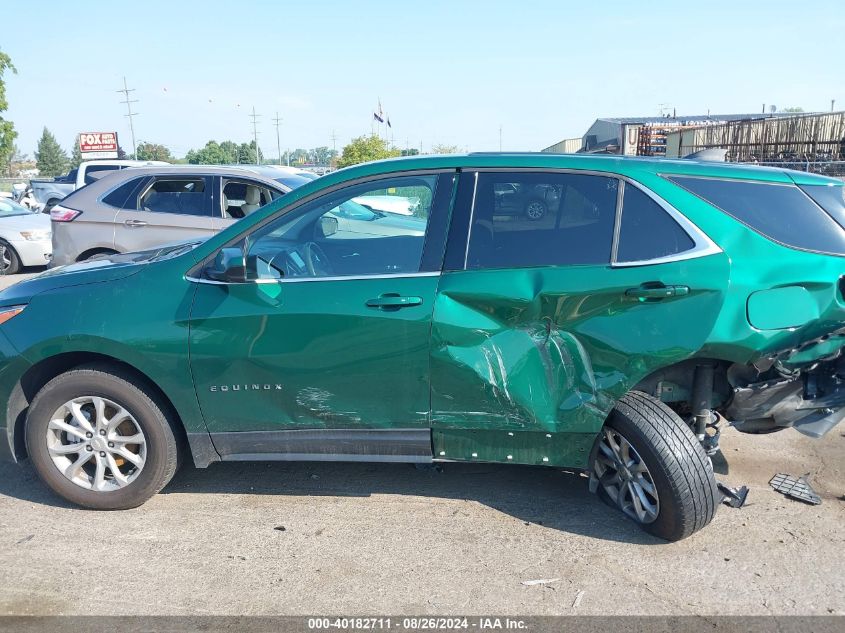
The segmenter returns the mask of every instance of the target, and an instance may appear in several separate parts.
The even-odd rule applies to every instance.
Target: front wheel
[[[0,274],[7,275],[15,274],[21,270],[21,262],[19,257],[15,250],[9,245],[3,241],[0,241]]]
[[[720,499],[711,463],[691,429],[664,403],[644,393],[634,391],[620,399],[597,439],[592,453],[591,470],[591,488],[605,501],[618,508],[647,531],[666,540],[675,541],[685,538],[708,524],[713,518]]]
[[[87,508],[107,510],[127,509],[140,505],[166,485],[175,473],[177,464],[177,446],[173,429],[152,395],[131,376],[108,367],[88,366],[69,371],[48,382],[37,394],[29,410],[26,425],[26,447],[36,471],[49,488],[68,501]]]

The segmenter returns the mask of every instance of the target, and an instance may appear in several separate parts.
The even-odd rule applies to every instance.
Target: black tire
[[[27,451],[39,476],[50,489],[68,501],[87,508],[102,510],[121,510],[139,506],[162,489],[172,478],[178,467],[178,445],[172,426],[149,389],[129,374],[118,369],[99,365],[90,365],[71,370],[52,379],[38,392],[28,412],[25,432]],[[48,451],[46,438],[51,417],[65,402],[86,395],[106,398],[123,407],[133,416],[146,441],[146,460],[136,478],[123,487],[113,491],[97,491],[84,488],[64,476],[53,462]]]
[[[529,200],[526,204],[524,209],[524,213],[529,220],[534,221],[540,220],[546,216],[548,209],[547,204],[542,200],[538,198],[534,198]]]
[[[4,246],[6,255],[0,262],[0,271],[5,275],[15,274],[19,272],[21,268],[21,262],[19,257],[14,248],[6,242],[0,239],[0,245]],[[6,259],[8,259],[8,265],[6,265]]]
[[[621,398],[608,419],[592,453],[591,466],[593,475],[591,483],[601,498],[615,507],[618,506],[595,476],[597,466],[595,462],[599,444],[608,428],[616,432],[630,443],[644,463],[656,489],[659,502],[657,516],[651,523],[638,522],[645,531],[669,541],[676,541],[687,537],[704,527],[713,519],[721,498],[710,461],[692,430],[664,403],[642,392],[632,391]]]

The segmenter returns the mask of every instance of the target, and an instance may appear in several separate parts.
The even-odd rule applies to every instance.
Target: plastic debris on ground
[[[815,491],[811,487],[805,476],[797,477],[791,475],[779,473],[772,478],[769,483],[774,490],[783,494],[788,497],[813,505],[821,505],[821,499]]]
[[[722,502],[734,508],[739,508],[744,505],[749,491],[746,485],[734,488],[729,487],[724,484],[717,482],[718,490],[723,494]]]

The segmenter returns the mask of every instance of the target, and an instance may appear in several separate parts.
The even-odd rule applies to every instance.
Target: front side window
[[[496,173],[478,173],[466,264],[467,268],[511,268],[556,265],[605,264],[610,262],[619,181],[614,177],[568,173]]]
[[[154,212],[185,215],[206,216],[210,215],[210,207],[207,195],[207,183],[205,177],[168,177],[157,179],[138,197],[138,210]]]
[[[235,180],[223,179],[222,213],[224,218],[237,219],[245,217],[278,197],[278,193],[263,185],[252,181]]]
[[[845,255],[845,232],[839,224],[796,185],[762,182],[682,176],[669,176],[668,179],[728,214],[757,232],[781,244],[802,250],[840,255]]]
[[[618,247],[616,261],[620,263],[652,260],[679,254],[696,247],[694,241],[668,213],[654,200],[644,192],[633,185],[626,183],[624,190]]]
[[[275,219],[244,239],[248,279],[301,279],[325,277],[417,273],[420,267],[437,176],[413,176],[387,179],[347,188],[305,204]],[[393,198],[400,200],[412,198],[418,200],[412,216],[386,212],[357,201],[375,198],[386,204]]]

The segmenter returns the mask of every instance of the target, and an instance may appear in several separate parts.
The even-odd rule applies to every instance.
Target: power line
[[[279,116],[277,111],[275,117],[273,121],[276,129],[277,143],[278,158],[278,162],[281,167],[282,164],[280,143],[279,128],[282,120]]]
[[[128,89],[126,78],[125,75],[123,78],[124,88],[117,91],[116,92],[124,94],[125,100],[120,102],[126,104],[127,108],[127,115],[123,115],[128,117],[129,121],[131,137],[133,149],[133,158],[137,158],[137,148],[134,131],[133,117],[140,113],[132,111],[131,103],[137,103],[138,99],[132,100],[129,99],[130,93],[135,91],[135,89]]]
[[[252,120],[254,140],[256,152],[256,164],[260,164],[258,145],[257,119],[261,117],[261,115],[255,113],[255,107],[253,106],[252,110],[252,114],[248,115]]]

